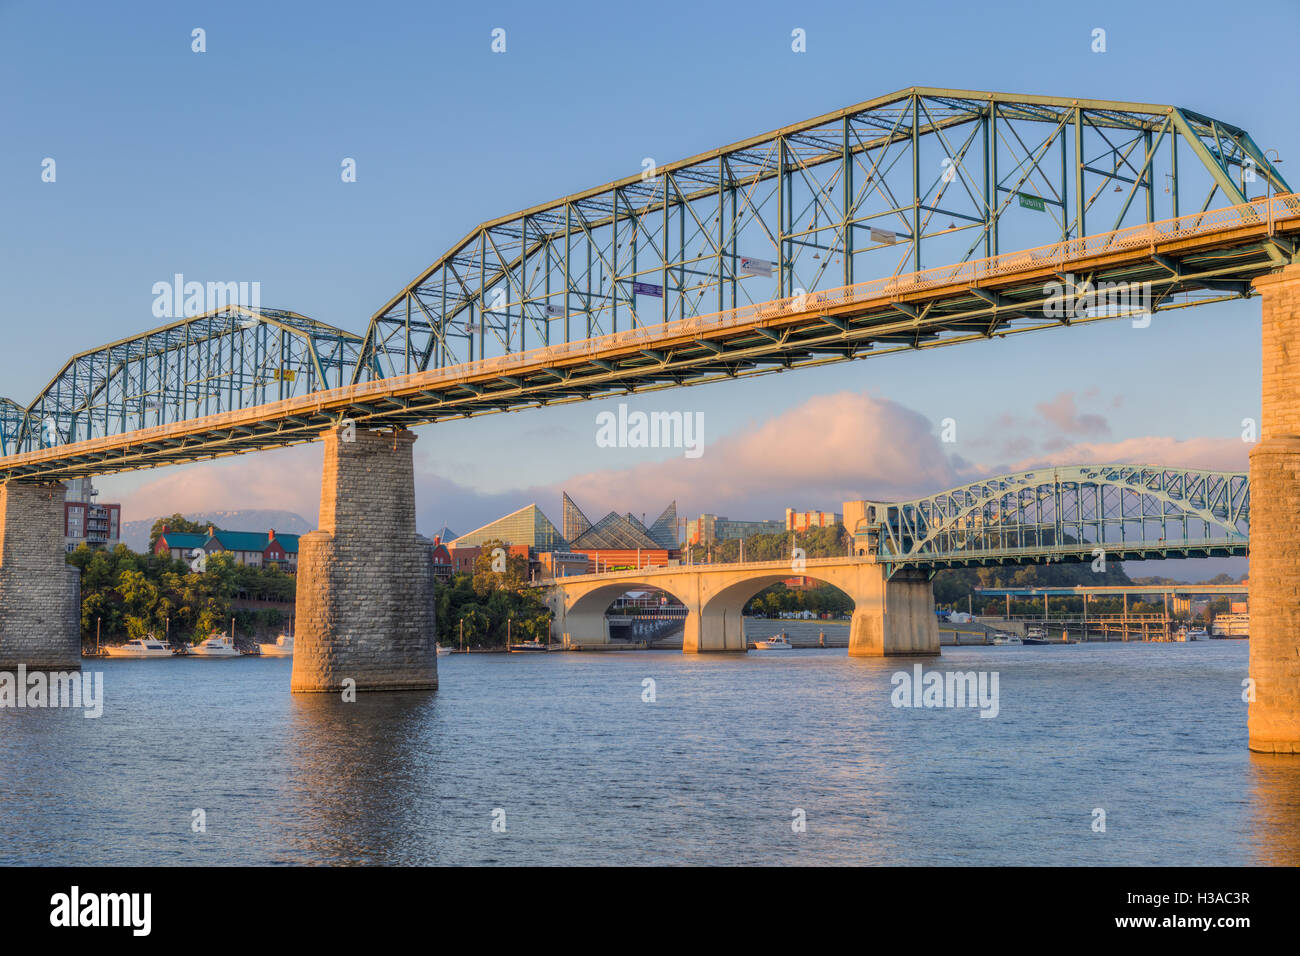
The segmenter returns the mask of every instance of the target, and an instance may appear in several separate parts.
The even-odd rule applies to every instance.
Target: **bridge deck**
[[[409,427],[441,420],[719,380],[1110,319],[1113,313],[1051,318],[1043,311],[1051,296],[1046,286],[1073,274],[1079,281],[1151,283],[1157,312],[1250,294],[1249,282],[1292,256],[1300,234],[1300,195],[1290,194],[1050,245],[564,344],[332,389],[264,405],[0,458],[0,479],[58,479],[123,472],[312,441],[325,429],[349,418],[362,427]],[[1178,301],[1174,295],[1208,289],[1209,297]]]

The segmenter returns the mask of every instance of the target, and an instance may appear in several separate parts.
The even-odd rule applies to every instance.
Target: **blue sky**
[[[41,3],[0,1],[0,394],[29,401],[71,353],[150,328],[153,283],[176,274],[261,281],[262,301],[361,332],[375,309],[478,222],[638,171],[645,155],[666,162],[915,84],[1184,105],[1249,129],[1263,147],[1279,149],[1288,179],[1300,179],[1295,107],[1300,86],[1287,45],[1300,31],[1295,0],[1253,3],[1230,16],[1211,2],[1093,2],[1084,7],[1024,2],[614,5],[606,3]],[[959,419],[959,461],[989,468],[1067,451],[1150,447],[1188,464],[1244,460],[1239,421],[1259,414],[1259,305],[1254,300],[1161,315],[1140,332],[1124,322],[672,392],[634,400],[634,407],[705,411],[707,440],[740,449],[765,440],[774,458],[815,459],[794,435],[757,436],[819,396],[848,417],[902,415],[910,430],[876,439],[925,456],[942,417]],[[420,431],[422,530],[446,523],[460,530],[538,498],[557,521],[559,487],[586,487],[592,507],[659,513],[669,454],[595,447],[592,405],[461,421]],[[307,449],[101,482],[136,518],[163,502],[194,507],[315,507],[313,481],[275,481],[276,474],[312,475]],[[782,501],[801,508],[838,508],[839,496],[879,496],[892,475],[866,467],[819,483],[792,471],[761,492],[682,481],[681,510],[768,518]],[[357,158],[357,183],[340,182],[341,158]],[[42,158],[57,159],[57,183],[40,182]],[[489,51],[495,27],[507,30],[507,54]],[[889,459],[874,447],[843,456],[846,461]],[[807,54],[791,54],[790,32],[807,32]],[[207,53],[190,52],[194,27],[206,29]],[[1095,27],[1107,30],[1107,53],[1089,50]],[[930,476],[899,465],[897,478]]]

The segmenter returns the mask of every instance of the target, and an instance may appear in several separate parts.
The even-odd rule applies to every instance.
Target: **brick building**
[[[98,494],[89,478],[79,478],[68,482],[63,508],[64,512],[63,531],[65,550],[70,553],[83,543],[94,549],[111,550],[120,542],[121,514],[121,504],[99,504],[95,499]]]
[[[211,525],[205,533],[173,532],[165,524],[153,552],[188,562],[193,559],[195,550],[201,550],[208,554],[228,552],[239,565],[258,567],[275,567],[291,573],[298,567],[299,536],[277,532],[273,529],[266,532],[245,532],[220,530]]]

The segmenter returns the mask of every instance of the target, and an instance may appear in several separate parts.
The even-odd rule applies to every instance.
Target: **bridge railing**
[[[565,576],[537,581],[538,586],[549,586],[571,581],[578,582],[591,579],[610,580],[638,580],[643,577],[666,574],[711,570],[742,571],[771,571],[788,577],[817,576],[813,573],[818,567],[835,566],[856,563],[872,564],[879,563],[877,556],[846,555],[827,558],[804,558],[797,564],[790,558],[765,561],[731,562],[712,562],[692,564],[662,565],[644,568]]]

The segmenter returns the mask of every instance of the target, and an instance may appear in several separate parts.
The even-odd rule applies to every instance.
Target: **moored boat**
[[[239,652],[230,639],[222,635],[215,635],[188,650],[188,656],[208,658],[227,658],[239,656]]]
[[[537,640],[531,640],[520,643],[509,644],[508,649],[510,653],[546,652],[548,649],[546,645]]]
[[[294,650],[294,639],[292,635],[281,634],[274,643],[263,643],[258,645],[261,656],[270,657],[292,657]]]
[[[1028,628],[1022,644],[1027,645],[1044,645],[1049,643],[1045,632],[1041,627],[1033,626]]]
[[[140,658],[169,657],[173,656],[173,650],[169,645],[162,642],[151,635],[144,638],[133,639],[122,645],[114,646],[104,646],[103,651],[107,656],[115,658]]]

